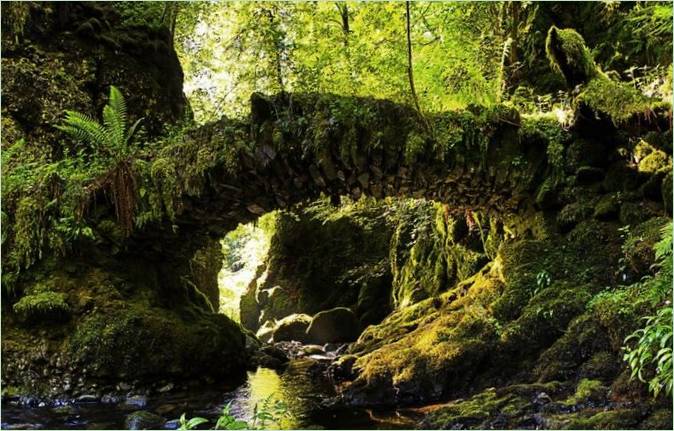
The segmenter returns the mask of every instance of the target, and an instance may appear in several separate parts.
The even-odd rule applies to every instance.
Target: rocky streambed
[[[43,400],[6,396],[2,402],[2,429],[175,429],[179,427],[178,419],[184,412],[187,417],[200,416],[215,421],[224,406],[229,405],[233,415],[244,420],[250,420],[256,405],[261,405],[268,399],[282,401],[288,406],[288,412],[277,426],[288,429],[326,428],[333,429],[396,429],[415,428],[421,416],[412,410],[400,410],[341,407],[336,401],[334,386],[330,383],[328,370],[346,348],[346,344],[316,345],[303,345],[298,342],[281,342],[264,346],[258,359],[262,365],[247,373],[247,381],[236,387],[198,383],[192,385],[167,383],[158,389],[135,389],[124,383],[119,384],[117,390],[102,396],[84,395],[72,400]]]

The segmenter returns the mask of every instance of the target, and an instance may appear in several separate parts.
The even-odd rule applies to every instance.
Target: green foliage
[[[103,109],[103,124],[102,124],[85,114],[73,111],[66,110],[66,117],[62,125],[57,125],[56,128],[66,133],[79,142],[88,145],[90,150],[103,156],[108,156],[114,161],[119,161],[131,155],[130,141],[142,119],[137,120],[127,131],[127,112],[126,103],[122,94],[116,87],[111,86],[108,103]]]
[[[176,46],[186,74],[186,89],[199,122],[210,120],[222,114],[242,116],[247,113],[249,96],[253,92],[274,93],[280,91],[333,93],[342,95],[373,96],[411,104],[406,65],[405,4],[393,2],[368,3],[362,2],[236,2],[232,3],[209,3],[185,13],[187,20],[178,23]],[[419,4],[413,1],[410,6],[415,85],[423,108],[433,112],[462,107],[468,103],[491,104],[497,100],[499,60],[503,38],[500,28],[491,24],[499,21],[500,5],[488,3],[439,3]],[[485,29],[477,34],[473,28]]]
[[[212,429],[219,430],[250,430],[281,429],[282,422],[289,414],[288,405],[283,401],[275,399],[273,393],[262,401],[261,405],[255,404],[250,422],[238,419],[231,413],[231,402],[224,406],[221,413]],[[189,430],[194,429],[198,426],[209,422],[206,418],[196,417],[187,420],[184,413],[179,420],[181,430]]]
[[[628,363],[631,369],[631,377],[648,384],[649,391],[656,397],[663,391],[669,396],[672,392],[672,344],[673,340],[672,327],[672,224],[670,223],[662,229],[662,238],[654,248],[659,271],[655,276],[647,278],[642,284],[648,285],[651,295],[651,300],[660,307],[655,314],[644,318],[645,326],[637,330],[625,339],[625,353],[624,358]]]
[[[43,149],[22,139],[2,150],[2,193],[3,209],[6,219],[2,224],[2,241],[7,255],[3,260],[3,277],[9,273],[15,273],[30,266],[50,252],[65,254],[75,242],[82,240],[97,240],[96,234],[86,217],[90,203],[101,192],[105,192],[112,200],[117,218],[128,236],[133,218],[136,196],[134,160],[138,150],[131,142],[140,120],[127,129],[126,105],[120,90],[111,86],[108,104],[103,108],[103,124],[82,113],[67,110],[64,124],[54,126],[76,140],[77,146],[71,147],[66,145],[63,158],[56,160]],[[11,283],[3,283],[9,291],[13,288]]]

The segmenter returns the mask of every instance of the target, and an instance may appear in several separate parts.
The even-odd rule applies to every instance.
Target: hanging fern
[[[129,235],[133,225],[133,217],[136,204],[136,180],[133,162],[131,141],[142,118],[127,129],[127,110],[126,103],[122,94],[115,86],[111,86],[108,104],[103,109],[102,115],[103,119],[102,124],[86,114],[74,111],[66,111],[66,117],[62,125],[56,127],[80,143],[88,145],[91,151],[98,156],[103,156],[112,161],[112,167],[92,184],[88,191],[90,195],[100,190],[104,190],[110,194],[118,221]]]

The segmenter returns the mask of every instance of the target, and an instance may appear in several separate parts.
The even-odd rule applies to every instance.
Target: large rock
[[[337,307],[332,309],[319,312],[313,318],[307,330],[308,338],[313,342],[319,344],[355,341],[360,333],[360,325],[355,313],[349,309],[344,307]]]
[[[165,419],[158,415],[147,411],[136,411],[127,416],[125,420],[125,429],[134,430],[160,429],[166,421]]]
[[[305,314],[292,314],[280,320],[277,324],[272,336],[274,342],[285,341],[298,341],[303,342],[307,341],[307,334],[306,332],[309,326],[312,321],[311,317]]]

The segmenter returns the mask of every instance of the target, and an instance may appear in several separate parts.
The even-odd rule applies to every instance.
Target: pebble
[[[173,383],[169,383],[160,388],[158,390],[159,393],[165,393],[170,391],[174,388],[174,384]]]

